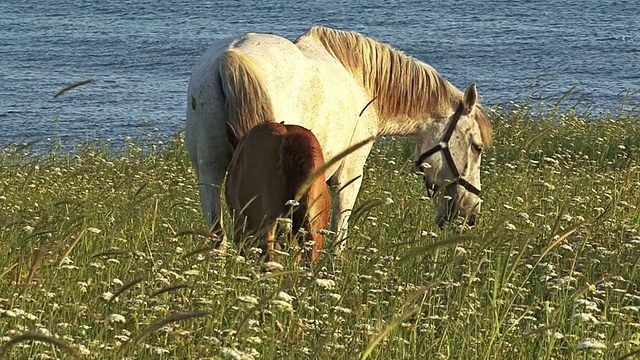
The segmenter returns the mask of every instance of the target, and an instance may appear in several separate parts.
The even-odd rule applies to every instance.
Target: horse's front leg
[[[337,173],[329,179],[330,189],[334,196],[333,198],[331,220],[331,230],[336,233],[336,239],[338,246],[334,249],[340,253],[344,248],[348,230],[348,223],[359,191],[362,183],[362,166],[353,166],[349,168],[344,165],[352,165],[353,164],[345,163]]]

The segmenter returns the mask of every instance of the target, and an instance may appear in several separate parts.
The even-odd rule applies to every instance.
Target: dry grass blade
[[[420,311],[420,306],[413,306],[402,313],[395,318],[385,324],[381,331],[372,338],[362,355],[361,359],[363,360],[367,358],[379,343],[393,331],[397,327],[405,321]],[[442,282],[439,281],[433,281],[408,295],[401,309],[406,309],[407,306],[436,286]]]
[[[139,283],[143,281],[146,278],[142,277],[139,277],[126,284],[119,288],[108,301],[108,303],[113,301],[119,296],[127,290]]]
[[[535,270],[549,252],[571,235],[576,231],[577,231],[580,226],[580,224],[572,226],[572,227],[562,235],[561,235],[552,243],[545,249],[539,257],[536,262],[530,270],[528,274],[523,281],[521,286],[526,286],[526,284],[529,280],[533,274]]]
[[[42,263],[42,260],[44,256],[44,251],[42,247],[38,247],[34,252],[32,261],[27,275],[23,283],[25,284],[29,284],[34,277],[36,272]]]
[[[546,332],[547,331],[558,328],[561,326],[559,325],[552,325],[550,326],[542,326],[533,330],[524,333],[520,338],[521,339],[538,334],[541,334]]]
[[[199,248],[187,253],[183,256],[185,259],[191,257],[211,251],[218,250],[222,241],[217,238],[212,238],[214,239],[220,244],[215,244],[212,246],[210,246]]]
[[[183,284],[180,284],[176,285],[168,286],[156,291],[149,295],[149,299],[164,293],[181,289],[186,288],[190,289],[193,288],[189,285]]]
[[[369,106],[370,105],[377,99],[377,96],[375,96],[366,104],[359,114],[359,117],[363,116],[362,115]]]
[[[608,280],[611,276],[612,275],[605,275],[593,284],[588,284],[584,287],[576,291],[571,297],[574,301],[575,300],[580,298],[589,292],[595,290],[596,286]]]
[[[74,241],[69,248],[61,258],[58,264],[58,268],[60,268],[64,263],[66,258],[68,257],[75,247],[83,237],[86,231],[86,229],[84,229],[76,236]]]
[[[235,340],[237,340],[239,335],[244,327],[255,313],[261,309],[266,306],[267,303],[279,293],[284,289],[284,285],[282,284],[276,288],[273,292],[269,293],[261,298],[257,304],[250,309],[242,319],[239,324],[236,331]]]
[[[200,236],[210,239],[219,239],[219,236],[209,230],[201,229],[183,229],[185,230],[178,231],[175,235],[176,237],[180,237],[189,235],[193,235]]]
[[[420,310],[417,306],[404,313],[396,317],[390,321],[383,327],[379,333],[374,336],[361,356],[361,360],[367,359],[372,352],[379,343],[390,334],[393,330],[399,326],[407,319],[413,316]]]
[[[274,272],[261,276],[254,280],[253,280],[252,284],[254,285],[258,283],[266,280],[295,274],[302,273],[302,271],[300,270],[294,270],[291,270]]]
[[[469,234],[465,234],[463,235],[455,235],[440,241],[439,241],[422,246],[412,248],[409,252],[402,257],[399,261],[401,263],[426,253],[429,251],[448,246],[464,242],[469,240],[473,240],[477,238],[477,235]]]
[[[349,147],[343,151],[334,156],[331,160],[327,162],[317,169],[305,182],[298,190],[295,199],[298,202],[307,191],[314,179],[316,178],[325,172],[325,170],[334,165],[343,159],[350,154],[370,143],[376,140],[374,135],[353,145]]]
[[[636,358],[637,355],[640,355],[640,348],[637,348],[637,349],[618,358],[618,360]]]
[[[18,266],[18,263],[14,263],[13,265],[9,267],[4,271],[0,274],[0,279],[1,279],[5,276],[12,270]]]
[[[157,321],[151,324],[141,331],[132,341],[133,344],[138,344],[145,337],[151,333],[156,331],[168,324],[180,321],[188,320],[202,317],[210,315],[208,312],[202,311],[193,311],[195,312],[173,314],[167,317]]]
[[[77,357],[78,353],[76,349],[72,347],[65,342],[59,339],[53,337],[47,336],[40,334],[30,333],[20,335],[12,338],[4,344],[1,352],[0,350],[0,355],[8,353],[13,346],[21,342],[34,341],[48,343],[57,347],[66,352],[69,356],[73,357]]]
[[[130,251],[124,250],[108,250],[103,252],[102,252],[92,255],[91,258],[104,257],[108,256],[121,255],[127,255],[131,253]]]
[[[380,199],[372,199],[365,202],[360,206],[352,211],[351,217],[351,221],[354,223],[358,222],[363,217],[368,214],[373,209],[384,204],[384,201]]]
[[[97,82],[97,80],[93,79],[87,79],[89,80],[85,80],[77,82],[66,87],[56,93],[53,97],[55,99],[63,95],[64,95],[71,90],[88,84],[92,84]]]

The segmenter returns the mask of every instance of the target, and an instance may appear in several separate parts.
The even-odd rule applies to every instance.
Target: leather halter
[[[435,146],[421,154],[415,163],[417,168],[422,171],[421,166],[427,158],[441,151],[443,152],[445,160],[454,177],[454,180],[446,184],[445,187],[455,184],[462,186],[468,191],[478,196],[480,196],[481,191],[462,177],[455,163],[448,144],[460,118],[464,111],[464,107],[462,103],[458,105],[458,106],[440,142]]]

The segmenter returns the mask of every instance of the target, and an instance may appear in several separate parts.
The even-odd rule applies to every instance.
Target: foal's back
[[[267,122],[255,126],[239,141],[230,138],[232,144],[237,144],[228,172],[226,186],[226,197],[230,209],[241,216],[236,217],[236,238],[242,235],[243,227],[245,235],[258,235],[260,240],[258,245],[267,251],[268,260],[273,260],[273,247],[276,218],[287,215],[288,209],[287,202],[295,197],[297,191],[314,172],[324,164],[322,150],[318,141],[311,131],[300,126]],[[311,258],[316,259],[318,250],[322,249],[322,237],[317,231],[328,227],[330,200],[324,174],[320,174],[313,180],[309,189],[299,201],[299,206],[293,213],[293,233],[302,228],[308,232],[306,239],[315,243]]]

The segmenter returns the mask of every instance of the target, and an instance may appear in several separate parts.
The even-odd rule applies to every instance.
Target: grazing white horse
[[[320,143],[327,162],[350,145],[372,136],[408,136],[416,142],[417,165],[422,170],[429,194],[433,192],[439,226],[458,216],[466,217],[471,224],[480,209],[480,173],[481,151],[492,142],[492,128],[485,111],[477,101],[476,87],[472,84],[463,93],[438,74],[431,66],[414,59],[387,45],[357,33],[315,26],[293,42],[275,35],[251,33],[218,42],[204,54],[193,70],[188,87],[186,131],[186,146],[198,177],[202,209],[209,224],[215,232],[221,229],[221,187],[233,152],[226,139],[226,122],[238,130],[240,137],[258,123],[269,121],[297,124],[312,130]],[[371,149],[371,143],[354,152],[326,170],[326,177],[333,194],[331,229],[345,235],[348,219],[361,186],[364,163]]]

